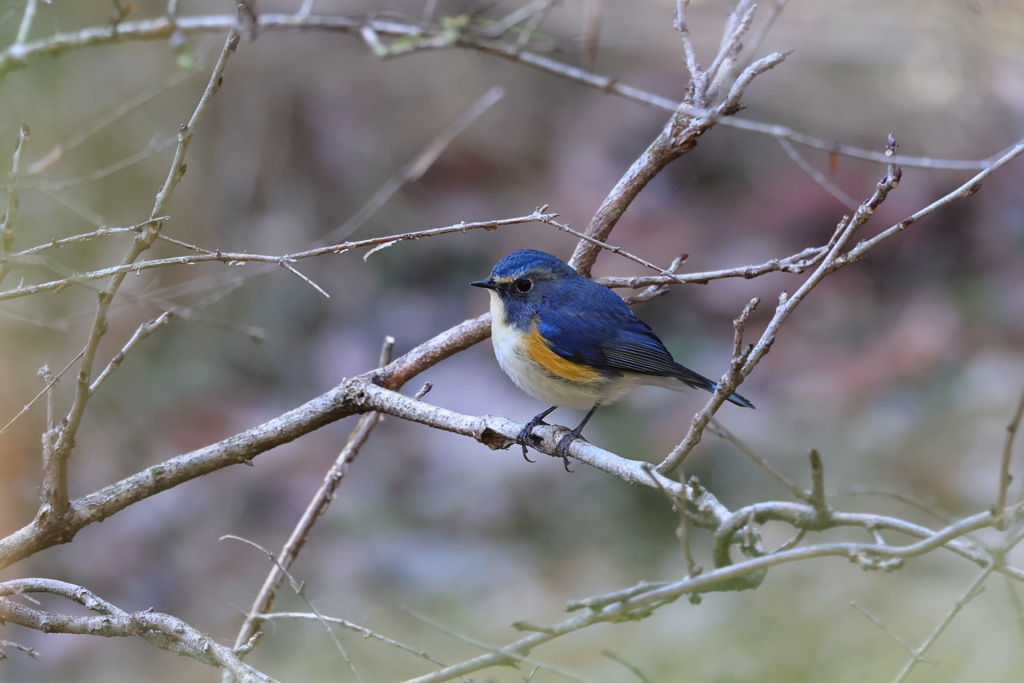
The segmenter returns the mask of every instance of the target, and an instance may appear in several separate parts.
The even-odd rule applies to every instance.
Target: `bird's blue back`
[[[661,376],[678,374],[686,369],[677,364],[650,327],[637,318],[621,298],[609,289],[583,276],[552,255],[534,250],[520,250],[505,257],[494,268],[492,276],[500,279],[527,275],[535,279],[533,296],[518,302],[506,302],[507,314],[511,322],[525,329],[535,320],[538,331],[554,353],[566,359],[601,370],[609,374],[620,374],[623,370]]]

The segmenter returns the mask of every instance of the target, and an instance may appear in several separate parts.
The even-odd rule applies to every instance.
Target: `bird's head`
[[[518,250],[502,258],[493,268],[489,278],[469,284],[490,290],[493,300],[500,302],[509,321],[522,324],[532,319],[545,297],[560,287],[572,285],[580,276],[568,265],[553,255],[537,250]]]

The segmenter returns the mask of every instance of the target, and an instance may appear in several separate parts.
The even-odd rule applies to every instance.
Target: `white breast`
[[[520,341],[525,334],[506,322],[504,307],[497,292],[490,291],[490,309],[492,317],[492,342],[499,365],[517,386],[532,396],[550,405],[588,410],[596,403],[609,403],[619,398],[636,384],[630,377],[604,378],[598,383],[589,385],[566,381],[553,376],[532,360],[523,352]]]

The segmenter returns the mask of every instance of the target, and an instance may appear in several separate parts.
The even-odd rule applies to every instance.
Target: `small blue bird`
[[[567,447],[577,437],[599,406],[611,403],[638,385],[654,385],[685,392],[690,387],[713,392],[718,385],[676,362],[648,325],[637,318],[625,302],[609,289],[581,275],[554,255],[535,250],[518,250],[506,256],[495,265],[488,279],[469,283],[489,290],[493,346],[500,366],[519,388],[553,406],[531,419],[517,437],[525,458],[534,430],[557,406],[590,410],[582,422],[560,440],[555,451],[562,456],[568,472]],[[735,393],[727,399],[738,406],[754,408],[750,401]]]

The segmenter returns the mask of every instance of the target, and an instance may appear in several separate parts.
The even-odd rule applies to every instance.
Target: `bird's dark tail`
[[[691,387],[704,390],[712,393],[716,390],[718,385],[714,382],[703,376],[681,365],[677,365],[677,372],[676,377],[681,381]],[[736,393],[734,393],[726,399],[730,402],[739,406],[754,409],[754,405],[746,398]]]

